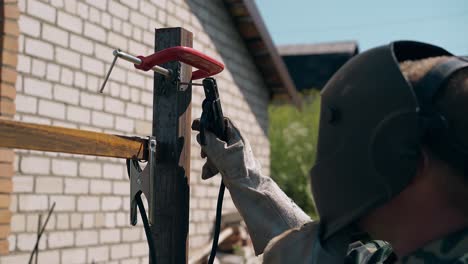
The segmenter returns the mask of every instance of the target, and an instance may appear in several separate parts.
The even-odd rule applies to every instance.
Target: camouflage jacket
[[[409,255],[398,260],[391,247],[388,243],[381,241],[372,241],[365,244],[359,244],[355,243],[351,245],[346,259],[344,264],[373,264],[377,263],[390,264],[468,264],[468,228],[449,235],[439,240],[433,241]]]

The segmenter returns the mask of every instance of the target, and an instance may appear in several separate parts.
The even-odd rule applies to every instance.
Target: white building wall
[[[269,175],[269,145],[267,137],[267,108],[269,94],[221,0],[174,1],[162,0],[20,0],[20,35],[16,105],[17,109],[15,120],[118,134],[145,136],[151,134],[153,74],[135,70],[131,64],[119,60],[103,95],[98,93],[101,82],[112,60],[112,50],[118,48],[137,55],[146,55],[153,52],[154,28],[182,26],[194,33],[194,47],[224,62],[228,68],[217,77],[225,114],[233,119],[250,141],[254,151],[263,165],[265,174]],[[13,215],[11,223],[10,255],[0,257],[0,263],[26,263],[35,242],[39,214],[45,214],[54,201],[56,206],[40,245],[39,263],[148,263],[145,236],[141,226],[133,227],[129,224],[129,187],[124,160],[74,155],[17,150],[11,208]],[[210,240],[220,177],[205,181],[200,180],[202,161],[199,156],[200,151],[193,132],[192,143],[190,232],[190,249],[196,249]],[[202,90],[194,87],[192,118],[199,117],[201,112]],[[236,210],[227,196],[224,210]]]

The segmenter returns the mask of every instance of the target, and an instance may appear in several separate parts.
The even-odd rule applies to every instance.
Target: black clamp
[[[149,152],[147,166],[142,170],[137,159],[127,159],[127,170],[129,175],[130,185],[130,222],[133,226],[137,224],[137,197],[140,197],[143,192],[148,202],[150,221],[151,224],[153,221],[151,212],[153,203],[152,199],[150,186],[152,186],[151,183],[154,179],[154,170],[150,170],[152,166],[155,166],[156,148],[156,140],[154,137],[150,137],[148,141],[148,148]]]
[[[215,78],[205,78],[203,81],[203,85],[205,94],[205,98],[202,104],[202,114],[200,120],[200,134],[201,144],[204,145],[206,144],[205,139],[205,129],[210,131],[222,140],[226,141],[226,130],[223,113],[220,100],[219,95],[217,84]]]

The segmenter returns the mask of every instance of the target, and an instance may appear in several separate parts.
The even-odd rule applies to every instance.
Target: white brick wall
[[[69,50],[69,49],[60,48],[56,48],[55,52],[56,54],[56,60],[57,62],[71,67],[78,68],[80,67],[80,54]]]
[[[45,195],[37,195],[34,194],[30,195],[23,195],[19,196],[19,210],[22,211],[46,210],[48,206],[48,197]]]
[[[101,231],[100,229],[99,239],[100,243],[116,243],[120,241],[120,229],[102,229]]]
[[[45,24],[43,24],[42,33],[42,38],[46,40],[59,45],[62,46],[66,47],[68,46],[69,38],[69,34],[67,31]]]
[[[48,246],[51,248],[56,248],[69,247],[73,245],[74,243],[74,235],[72,231],[63,231],[61,232],[52,232],[48,233]]]
[[[67,109],[67,120],[72,121],[79,123],[89,124],[91,119],[91,113],[88,109],[84,109],[80,107],[75,107],[69,106]]]
[[[101,177],[101,167],[102,167],[100,163],[91,162],[81,161],[79,166],[80,176],[89,177]]]
[[[107,163],[109,164],[104,164],[103,169],[103,174],[105,178],[122,179],[124,174],[125,168],[123,165],[119,165],[114,163]]]
[[[25,50],[26,54],[27,54],[39,57],[45,59],[53,59],[53,46],[43,41],[29,38],[25,38]]]
[[[92,231],[77,231],[76,234],[76,246],[80,246],[95,245],[98,243],[98,232],[94,230]]]
[[[99,197],[87,196],[80,196],[78,199],[77,204],[78,202],[77,210],[87,212],[96,211],[100,209]]]
[[[102,180],[91,180],[90,183],[90,193],[93,194],[108,194],[112,192],[112,184],[110,181]]]
[[[56,175],[71,176],[76,176],[77,174],[77,162],[73,160],[72,160],[53,159],[55,160],[52,160],[52,173]]]
[[[48,174],[50,171],[50,159],[45,157],[29,156],[25,157],[22,157],[21,160],[20,165],[20,169],[22,173],[44,174]]]
[[[128,244],[118,244],[120,245],[115,245],[111,246],[111,259],[122,259],[130,256],[130,245]]]
[[[81,92],[80,102],[82,107],[86,108],[90,108],[98,110],[102,110],[103,108],[103,100],[102,96],[99,96],[95,94],[90,94]]]
[[[65,105],[62,103],[58,103],[54,101],[45,100],[41,99],[42,100],[39,100],[38,110],[38,114],[42,115],[43,116],[62,120],[63,119],[65,118]]]
[[[52,177],[38,177],[37,179],[36,177],[35,188],[35,192],[38,193],[62,193],[63,191],[63,180],[62,178]]]
[[[96,247],[88,248],[87,264],[88,263],[89,263],[101,261],[107,261],[109,258],[109,247],[105,246],[101,246],[103,247]]]
[[[153,50],[154,28],[182,26],[194,33],[194,47],[223,61],[227,67],[217,78],[226,115],[231,117],[250,140],[266,174],[269,173],[269,144],[266,136],[268,93],[245,47],[220,1],[182,0],[175,1],[159,0],[18,0],[21,12],[19,24],[20,28],[18,66],[19,76],[17,84],[17,120],[115,133],[146,136],[151,130],[153,74],[135,70],[133,66],[123,61],[118,61],[104,94],[97,93],[103,78],[112,60],[112,50],[118,48],[140,55],[147,55]],[[148,251],[142,226],[132,227],[129,223],[129,189],[128,178],[123,160],[28,151],[17,151],[18,168],[13,181],[14,186],[11,207],[13,212],[12,232],[9,238],[11,255],[0,257],[0,263],[26,263],[36,235],[37,215],[45,212],[56,201],[56,207],[41,245],[40,263],[148,263]],[[192,141],[190,232],[190,248],[196,249],[210,240],[219,180],[202,181],[200,177],[202,162],[199,157],[199,149],[193,132]],[[200,117],[203,94],[202,89],[193,88],[192,118]],[[235,210],[228,196],[225,203],[226,210]]]
[[[68,31],[74,32],[79,34],[83,32],[82,31],[83,24],[81,19],[77,17],[61,11],[59,11],[57,16],[58,22],[59,25],[65,29],[70,30]]]
[[[88,188],[89,186],[89,180],[85,179],[79,179],[67,178],[66,180],[65,178],[64,189],[65,193],[74,194],[88,194],[89,192]]]
[[[16,106],[17,111],[20,111],[24,113],[36,113],[37,111],[37,99],[34,97],[32,97],[24,95],[17,95],[16,100]]]
[[[21,31],[25,34],[29,35],[33,37],[39,37],[40,33],[40,22],[33,18],[28,17],[24,16],[21,16],[19,20],[19,26]]]
[[[79,101],[79,91],[70,87],[69,87],[62,85],[55,85],[53,91],[53,96],[55,101],[59,101],[70,104],[77,105]]]
[[[62,196],[51,196],[50,199],[51,201],[51,205],[54,201],[56,203],[55,210],[56,211],[68,211],[66,212],[74,211],[76,208],[76,197],[72,196],[60,195]]]
[[[25,78],[24,81],[24,92],[29,95],[47,98],[52,98],[52,86],[50,83],[36,79],[32,78]]]
[[[28,13],[32,16],[42,19],[48,22],[54,23],[55,21],[56,10],[53,8],[44,3],[34,0],[30,0],[28,1],[27,2],[27,7]]]
[[[61,263],[79,264],[87,262],[86,261],[86,249],[82,248],[78,248],[80,249],[70,249],[62,250],[61,253]]]

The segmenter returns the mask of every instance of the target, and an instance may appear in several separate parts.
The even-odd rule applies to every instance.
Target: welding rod
[[[114,56],[118,57],[137,65],[140,65],[142,62],[140,58],[134,56],[119,50],[114,50],[113,53]],[[170,72],[169,70],[164,68],[157,65],[154,65],[152,69],[153,71],[163,75],[166,77],[168,77],[170,76]]]

